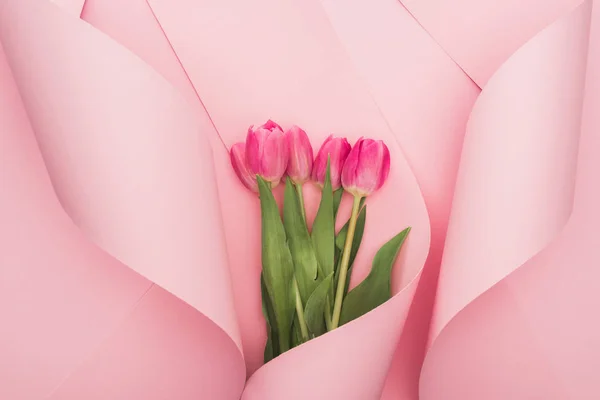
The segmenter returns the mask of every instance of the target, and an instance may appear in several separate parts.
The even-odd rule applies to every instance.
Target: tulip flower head
[[[351,147],[346,138],[334,138],[331,134],[325,141],[321,147],[314,161],[312,173],[312,179],[321,186],[324,184],[328,157],[330,161],[330,170],[331,182],[333,190],[338,190],[341,186],[341,180],[340,178],[344,164],[351,150]]]
[[[230,155],[231,163],[236,174],[242,183],[250,190],[254,192],[258,193],[258,187],[256,177],[249,169],[245,155],[245,151],[246,145],[242,142],[234,144],[230,150]]]
[[[245,152],[247,162],[249,169],[252,174],[260,176],[274,187],[279,183],[287,167],[289,155],[285,138],[284,133],[280,126],[269,119],[266,123],[258,127],[252,126],[248,129]]]
[[[287,174],[294,183],[298,184],[302,184],[310,179],[313,166],[313,150],[306,132],[297,126],[293,125],[285,134],[289,154],[289,158],[287,168]]]
[[[385,144],[380,140],[365,139],[361,138],[355,144],[347,158],[342,171],[341,179],[344,189],[353,195],[362,197],[367,196],[381,188],[388,176],[390,168],[390,155],[389,150]]]

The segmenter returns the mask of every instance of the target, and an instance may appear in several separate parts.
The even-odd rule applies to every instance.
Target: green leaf
[[[270,184],[257,176],[261,205],[262,227],[262,268],[265,287],[273,309],[274,321],[270,320],[278,334],[279,350],[281,354],[290,348],[290,332],[295,310],[294,300],[292,295],[293,289],[294,268],[292,258],[288,247],[284,227],[280,217],[279,210],[271,190]]]
[[[306,303],[305,310],[305,319],[309,330],[314,336],[318,336],[326,332],[324,316],[324,312],[328,294],[332,283],[333,273],[331,273],[321,281]]]
[[[349,260],[349,265],[351,266],[355,258],[360,246],[363,236],[366,219],[366,211],[367,207],[363,206],[364,202],[364,198],[362,198],[360,206],[361,210],[358,217]],[[340,229],[337,235],[335,240],[335,244],[340,253],[343,249],[345,244],[347,233],[349,221]]]
[[[283,219],[289,247],[293,262],[296,279],[297,279],[303,304],[305,304],[310,295],[317,285],[317,259],[313,248],[313,244],[306,225],[301,204],[293,184],[289,178],[287,178],[284,196]]]
[[[274,321],[274,314],[266,288],[262,272],[261,275],[261,287],[262,307],[262,311],[265,318],[267,331],[267,340],[264,352],[264,362],[266,363],[279,355],[278,348],[278,339],[276,330],[271,321]]]
[[[344,189],[343,188],[339,188],[333,192],[333,207],[334,221],[337,215],[344,191]]]
[[[327,276],[334,271],[335,228],[333,208],[333,192],[330,177],[330,167],[328,159],[326,174],[319,208],[316,216],[313,222],[312,231],[312,240],[318,263],[323,276]]]
[[[292,347],[296,347],[303,343],[304,343],[299,323],[298,318],[294,318],[292,329],[291,339]]]
[[[344,225],[336,235],[335,244],[337,249],[343,250],[345,243],[349,222],[349,218]],[[359,204],[359,208],[361,212],[366,211],[365,201],[366,203],[366,197],[362,197]],[[358,226],[361,215],[359,215],[359,219],[357,221],[357,226],[355,230],[355,239],[358,232]],[[364,221],[363,223],[363,229],[364,227]],[[362,231],[361,234],[362,236]]]
[[[264,351],[263,355],[263,359],[265,364],[267,363],[276,357],[274,348],[273,347],[273,338],[271,332],[271,328],[269,324],[267,324],[267,342],[266,342]]]
[[[402,245],[410,231],[410,227],[405,229],[382,246],[375,256],[370,273],[360,284],[348,293],[344,300],[341,313],[340,322],[340,326],[363,315],[387,301],[391,296],[391,273],[394,263]]]
[[[349,260],[349,266],[346,278],[344,293],[344,297],[347,293],[348,287],[351,277],[353,265],[356,256],[360,247],[362,241],[366,220],[366,214],[367,208],[365,205],[361,210],[358,217]],[[348,222],[339,232],[336,238],[336,248],[340,255],[345,243],[346,237],[347,236]],[[339,277],[339,265],[341,262],[341,256],[337,258],[334,282],[337,284]]]

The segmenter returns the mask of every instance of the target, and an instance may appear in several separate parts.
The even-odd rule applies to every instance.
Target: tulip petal
[[[364,139],[360,138],[357,142],[353,147],[350,152],[345,162],[342,172],[341,179],[343,187],[348,191],[350,191],[356,186],[356,182],[357,172],[361,150]]]
[[[249,167],[252,172],[262,177],[273,185],[280,180],[284,173],[288,163],[288,153],[283,132],[279,126],[274,122],[270,120],[264,124],[256,128],[252,126],[249,128],[246,141],[246,156]]]
[[[383,143],[383,157],[380,170],[379,177],[377,185],[376,190],[380,189],[386,181],[390,171],[390,166],[391,162],[389,148]]]
[[[379,178],[379,167],[382,156],[382,150],[378,143],[370,139],[365,139],[362,143],[357,168],[355,172],[355,179],[354,186],[359,190],[367,194],[371,194],[376,188]]]
[[[341,187],[341,175],[344,164],[351,150],[351,147],[346,138],[335,138],[330,135],[324,142],[319,151],[313,165],[313,180],[322,186],[325,178],[325,170],[327,166],[327,159],[330,158],[330,176],[333,190],[336,190]]]
[[[262,142],[262,149],[263,151],[261,159],[261,175],[268,181],[273,181],[281,179],[287,167],[288,161],[288,153],[283,132],[279,131],[265,131],[265,138]]]
[[[302,184],[310,178],[313,167],[313,150],[306,132],[297,126],[294,125],[286,132],[285,137],[289,155],[289,158],[286,172],[295,184]]]
[[[255,174],[251,172],[248,166],[245,155],[245,144],[241,142],[233,145],[230,151],[231,163],[236,174],[242,183],[249,189],[254,192],[258,192],[258,188]]]
[[[321,146],[314,161],[313,165],[312,180],[323,186],[325,175],[325,171],[327,160],[325,153],[329,142],[331,141],[333,136],[329,135],[325,140]]]
[[[275,129],[283,131],[280,125],[279,125],[270,119],[258,128],[261,129],[261,128],[270,131],[275,130]]]
[[[260,174],[261,170],[261,162],[260,164],[261,156],[261,147],[253,126],[249,126],[246,142],[246,149],[245,147],[246,161],[250,170],[255,174]]]
[[[354,146],[347,160],[342,173],[342,182],[345,190],[355,195],[364,196],[369,195],[380,188],[384,183],[389,173],[390,165],[390,159],[389,150],[382,140],[360,139]]]

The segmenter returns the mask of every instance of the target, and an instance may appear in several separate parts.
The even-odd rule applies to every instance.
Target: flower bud
[[[271,183],[273,188],[278,184],[286,170],[288,162],[288,152],[284,134],[280,126],[270,120],[258,127],[250,126],[247,136],[245,153],[248,166],[250,171],[255,175],[259,175],[265,180]]]
[[[241,142],[233,145],[230,151],[230,155],[231,163],[236,174],[242,183],[249,189],[254,192],[258,193],[258,187],[256,177],[249,169],[246,161],[245,152],[246,144]]]
[[[330,161],[330,170],[331,182],[333,190],[338,190],[341,186],[340,176],[345,161],[351,149],[351,147],[346,138],[334,138],[331,134],[325,141],[321,147],[314,161],[312,175],[312,179],[320,185],[323,186],[325,178],[328,156]]]
[[[389,174],[390,166],[390,155],[389,150],[385,144],[380,140],[365,139],[361,138],[353,147],[344,165],[341,178],[344,189],[352,194],[356,196],[367,196],[382,187]]]
[[[302,184],[309,180],[311,175],[313,164],[313,150],[306,132],[297,126],[293,125],[286,133],[286,138],[289,154],[289,158],[286,173],[294,183]]]

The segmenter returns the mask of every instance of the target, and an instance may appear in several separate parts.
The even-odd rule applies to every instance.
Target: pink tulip
[[[309,180],[311,175],[313,164],[313,150],[306,132],[297,126],[293,125],[286,133],[286,139],[289,152],[289,158],[286,173],[295,184],[302,184]]]
[[[385,144],[380,140],[365,139],[361,138],[353,147],[344,165],[341,178],[344,189],[354,195],[362,197],[368,195],[381,188],[388,176],[390,168],[390,155],[389,150]]]
[[[245,152],[245,143],[241,142],[233,145],[230,151],[230,155],[231,163],[236,174],[242,183],[249,189],[254,192],[258,192],[258,187],[256,177],[249,169],[246,161]]]
[[[249,169],[254,175],[259,175],[274,187],[278,184],[285,172],[288,162],[288,153],[286,141],[283,131],[279,125],[269,119],[266,123],[258,127],[250,126],[247,136],[245,153]]]
[[[341,186],[340,176],[344,164],[351,150],[351,147],[346,138],[335,138],[330,135],[325,141],[321,147],[314,161],[312,175],[312,179],[320,185],[323,186],[325,178],[327,162],[328,156],[330,161],[330,170],[331,182],[333,190],[338,190]]]

